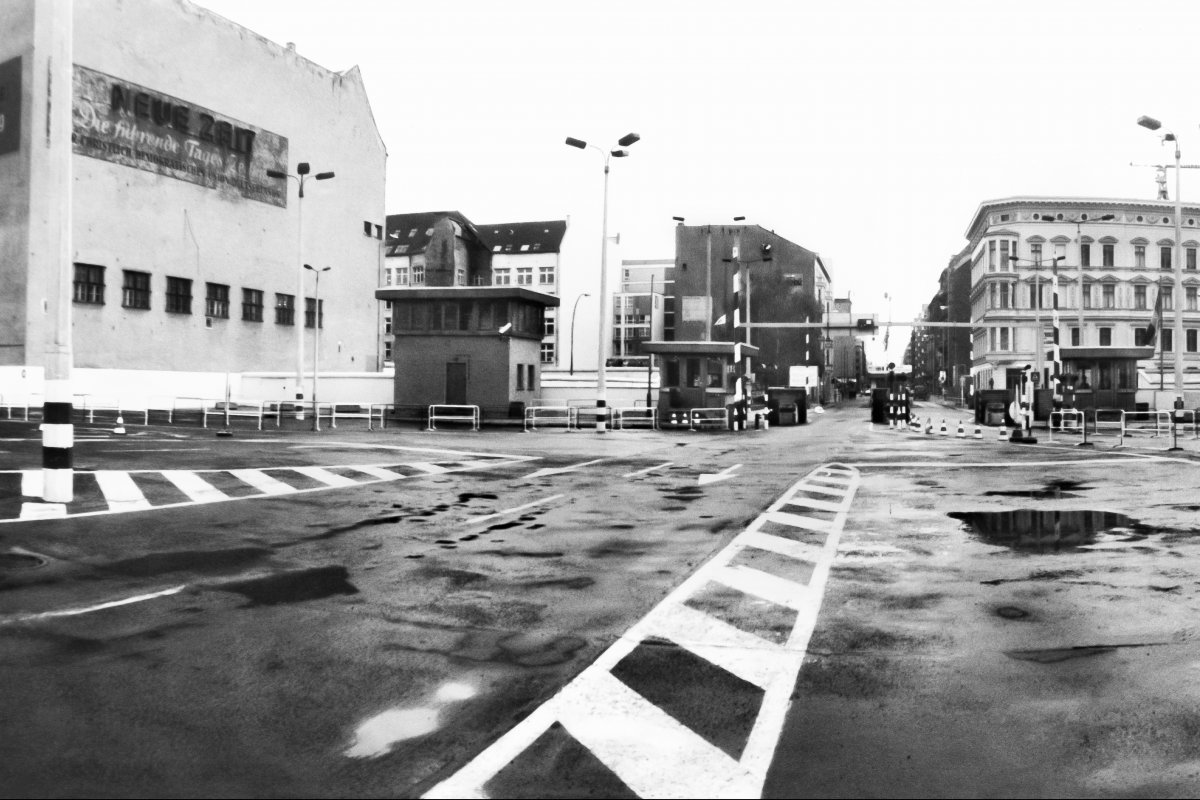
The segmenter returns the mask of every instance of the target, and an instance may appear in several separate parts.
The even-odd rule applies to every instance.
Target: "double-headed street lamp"
[[[1182,291],[1182,267],[1181,216],[1182,212],[1180,191],[1181,155],[1178,137],[1170,132],[1163,135],[1163,141],[1174,143],[1174,152],[1176,175],[1176,186],[1174,202],[1174,241],[1172,251],[1173,281],[1172,292]],[[1184,393],[1183,360],[1183,340],[1184,336],[1182,311],[1184,303],[1180,302],[1173,302],[1174,315],[1173,324],[1174,374],[1176,394],[1176,408],[1182,408]],[[1147,116],[1142,116],[1137,119],[1137,124],[1150,130],[1157,131],[1161,126],[1161,121]]]
[[[313,272],[315,276],[315,282],[313,316],[314,338],[313,361],[313,389],[312,396],[313,430],[319,432],[318,387],[319,349],[319,333],[322,319],[319,290],[319,280],[322,273],[330,271],[331,267],[327,266],[318,270],[310,265],[305,263],[304,268]]]
[[[267,176],[276,179],[295,179],[298,184],[297,227],[297,256],[298,260],[297,291],[293,318],[297,316],[304,297],[304,271],[302,225],[302,203],[304,196],[304,185],[311,171],[309,162],[298,162],[295,175],[281,171],[270,169],[266,171]],[[303,392],[304,344],[303,325],[297,324],[296,399],[297,419],[303,419]],[[316,180],[327,180],[335,177],[333,170],[310,175]]]
[[[606,354],[608,314],[607,277],[607,261],[608,179],[610,168],[610,157],[622,158],[628,156],[628,151],[624,149],[640,140],[638,133],[629,133],[617,141],[620,148],[607,151],[593,144],[571,137],[565,138],[565,144],[581,149],[593,148],[602,154],[604,161],[604,179],[600,289],[599,307],[600,315],[599,327],[597,389],[597,410],[596,433],[605,433],[607,416],[606,379]]]

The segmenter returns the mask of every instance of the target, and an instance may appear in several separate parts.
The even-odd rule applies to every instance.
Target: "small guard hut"
[[[659,416],[666,419],[672,410],[677,412],[697,408],[731,408],[738,400],[737,387],[743,368],[737,359],[758,358],[759,348],[751,345],[722,341],[662,341],[642,343],[643,351],[660,356],[660,385],[658,401]]]

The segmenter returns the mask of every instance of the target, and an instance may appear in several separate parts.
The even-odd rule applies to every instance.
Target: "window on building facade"
[[[999,244],[999,254],[1000,260],[999,269],[1003,271],[1011,270],[1012,266],[1009,260],[1009,242],[1003,239]]]
[[[467,285],[467,272],[465,266],[457,266],[455,273],[455,286],[463,286]]]
[[[538,268],[538,283],[543,286],[555,284],[555,268],[552,266],[543,266]]]
[[[1002,283],[999,288],[999,308],[1004,309],[1008,309],[1011,307],[1010,302],[1010,288],[1008,283]]]
[[[74,268],[73,301],[77,303],[104,305],[104,266],[75,263]]]
[[[275,293],[275,323],[282,325],[294,325],[295,298],[294,295]]]
[[[515,364],[516,374],[516,391],[525,391],[525,364]]]
[[[263,314],[264,294],[262,290],[248,289],[243,287],[242,316],[242,321],[263,322]]]
[[[527,373],[527,386],[530,391],[534,390],[536,385],[536,365],[532,364],[526,365]]]
[[[1162,299],[1162,311],[1174,311],[1174,294],[1173,287],[1161,287],[1160,292]]]
[[[126,270],[123,273],[122,304],[123,308],[138,309],[150,309],[150,273]]]
[[[421,262],[411,264],[410,281],[410,285],[415,286],[424,286],[426,279],[425,264]]]
[[[1172,247],[1168,246],[1162,246],[1160,249],[1160,268],[1164,270],[1168,270],[1172,269],[1172,260],[1171,256],[1172,252]]]
[[[1197,270],[1197,248],[1193,247],[1190,247],[1186,249],[1186,255],[1185,268],[1191,270]]]
[[[1198,310],[1197,297],[1197,287],[1193,286],[1185,287],[1185,306],[1186,310],[1193,311]]]
[[[1134,291],[1134,309],[1143,310],[1147,308],[1147,287],[1144,285],[1136,285],[1133,287]]]
[[[988,242],[988,271],[993,272],[997,270],[996,259],[996,242],[992,240]]]
[[[192,280],[174,277],[167,277],[166,302],[166,311],[170,313],[191,314],[191,303],[192,297],[191,290]]]
[[[1186,352],[1193,353],[1197,352],[1197,329],[1187,329],[1185,332],[1185,340]]]
[[[1149,346],[1150,342],[1150,329],[1147,327],[1134,327],[1134,347],[1140,347]]]
[[[1080,262],[1082,267],[1091,267],[1090,248],[1090,244],[1086,243],[1080,244]]]
[[[394,282],[394,285],[401,286],[405,286],[409,285],[410,279],[410,268],[407,266],[399,266],[392,270]]]
[[[1146,269],[1146,250],[1145,245],[1138,244],[1134,246],[1135,258],[1135,267],[1141,269]]]
[[[1162,352],[1173,352],[1173,329],[1169,328],[1163,328],[1159,334],[1161,342],[1161,348]]]
[[[493,285],[511,285],[511,271],[507,268],[498,268],[493,270]]]
[[[206,316],[225,319],[229,318],[229,286],[212,283],[206,283]]]
[[[1106,309],[1112,309],[1116,307],[1115,300],[1115,284],[1109,283],[1105,283],[1102,288],[1103,307]]]
[[[543,325],[544,325],[543,336],[553,336],[556,332],[556,315],[553,309],[547,309],[544,316]]]
[[[1011,348],[1010,333],[1010,329],[1006,327],[1001,327],[998,332],[998,350],[1003,351],[1009,351]]]
[[[384,359],[390,362],[393,358],[393,340],[389,338],[384,340]]]
[[[533,275],[533,271],[532,267],[518,267],[516,270],[516,285],[532,285]]]
[[[1094,285],[1092,284],[1085,284],[1083,287],[1083,305],[1085,309],[1094,308],[1094,291],[1093,293]]]
[[[1099,344],[1102,346],[1112,346],[1112,327],[1099,327]]]
[[[554,343],[542,342],[540,349],[540,362],[543,364],[556,364],[556,348]]]
[[[1076,347],[1080,346],[1080,328],[1076,327],[1072,327],[1070,330],[1070,336],[1071,346]]]
[[[1040,264],[1043,252],[1041,243],[1033,243],[1030,247],[1030,260],[1036,264]]]
[[[1113,267],[1115,263],[1115,245],[1111,244],[1102,244],[1102,263],[1104,267]]]
[[[315,323],[316,327],[323,328],[323,300],[318,301],[313,298],[305,298],[305,327],[309,328],[313,328]]]

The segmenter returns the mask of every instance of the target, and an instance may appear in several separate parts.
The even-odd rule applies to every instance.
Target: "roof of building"
[[[977,208],[964,235],[972,243],[967,247],[973,247],[982,236],[987,227],[983,224],[987,213],[1006,207],[1023,206],[1037,206],[1056,211],[1075,208],[1094,209],[1100,212],[1134,208],[1153,209],[1169,214],[1173,213],[1175,205],[1173,200],[1130,198],[1113,198],[1020,195],[982,201]],[[1183,202],[1181,206],[1182,213],[1195,215],[1200,212],[1200,205]],[[1071,222],[1065,219],[1058,222]],[[1097,222],[1094,218],[1088,222]],[[1013,219],[1012,224],[1019,222]]]
[[[477,225],[477,229],[481,239],[493,252],[517,253],[538,252],[559,252],[562,240],[567,228],[567,220],[547,220],[549,221],[509,222]]]
[[[479,237],[479,231],[473,223],[458,211],[429,211],[388,215],[386,219],[385,256],[405,256],[424,252],[432,235],[433,226],[441,219],[449,218]]]
[[[555,307],[559,306],[561,301],[557,296],[515,285],[493,286],[418,287],[379,287],[375,293],[376,299],[392,301],[409,300],[431,301],[440,300],[480,300],[514,298],[535,302],[544,306]]]

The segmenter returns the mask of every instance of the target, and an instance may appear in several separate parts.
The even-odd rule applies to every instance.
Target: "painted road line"
[[[761,792],[754,779],[738,762],[666,713],[607,672],[593,672],[575,685],[573,702],[562,704],[562,723],[567,730],[640,797],[758,797]],[[628,731],[637,729],[638,737],[629,736]]]
[[[407,466],[429,474],[441,474],[451,471],[446,467],[435,464],[426,462],[414,462],[407,464]]]
[[[829,572],[859,480],[858,472],[845,466],[825,467],[798,481],[716,555],[700,567],[548,702],[537,708],[452,776],[432,788],[425,797],[487,797],[487,783],[528,749],[556,723],[594,755],[626,785],[642,797],[712,797],[747,798],[760,796],[820,607]],[[711,663],[713,671],[725,671],[762,688],[762,702],[739,757],[735,760],[666,711],[673,699],[658,707],[612,673],[651,637],[659,647],[665,641]],[[836,473],[851,479],[841,490],[821,492],[839,498],[835,517],[814,557],[812,546],[785,553],[797,557],[796,573],[809,575],[807,586],[733,563],[746,550],[765,543],[777,553],[774,538],[759,531],[799,493],[815,490],[814,477]],[[783,647],[761,639],[750,630],[735,629],[704,610],[704,598],[714,583],[737,582],[750,598],[767,594],[797,609],[796,620]],[[740,618],[751,629],[778,619],[778,604],[762,603],[762,619]],[[709,715],[722,713],[715,702]]]
[[[267,495],[277,495],[288,494],[296,492],[296,488],[282,482],[260,470],[254,469],[235,469],[229,470],[230,474],[257,489]]]
[[[75,616],[146,601],[175,594],[187,588],[186,584],[155,592],[103,603],[91,606],[53,611],[17,615],[6,617],[0,617],[0,625],[5,624],[35,621],[45,619]]]
[[[525,476],[518,480],[529,480],[535,478],[573,472],[583,467],[599,463],[606,460],[605,458],[600,458],[560,468],[546,468],[538,470]]]
[[[621,476],[627,478],[640,476],[672,465],[675,462],[664,462],[664,463],[633,472],[627,473]]]
[[[161,473],[193,502],[200,503],[216,502],[230,499],[230,497],[211,485],[194,472],[185,470],[165,470]]]
[[[822,546],[806,542],[793,540],[757,531],[748,531],[742,535],[744,544],[755,548],[772,552],[790,557],[800,561],[815,562],[822,552]]]
[[[829,501],[810,498],[794,497],[788,501],[788,505],[802,507],[814,510],[825,511],[832,511],[836,512],[840,507],[840,503]]]
[[[778,577],[754,568],[743,565],[730,565],[716,572],[712,578],[725,586],[779,605],[798,610],[805,601],[808,586]]]
[[[844,489],[840,489],[836,488],[808,483],[801,488],[805,492],[813,492],[840,498],[844,496]]]
[[[834,524],[834,520],[824,520],[783,511],[767,512],[767,521],[799,528],[803,528],[822,533],[827,532]]]
[[[660,637],[670,640],[709,662],[760,688],[768,687],[781,667],[782,648],[753,633],[745,631],[715,617],[686,605],[671,604],[663,607],[663,612],[655,616],[652,626]]]
[[[489,520],[506,515],[519,512],[532,507],[544,505],[561,498],[565,496],[564,494],[557,494],[543,499],[532,501],[522,505],[486,515],[469,517],[466,521],[473,524]]]
[[[407,476],[382,467],[363,465],[352,465],[353,469],[374,477],[378,479],[388,481],[402,479]]]
[[[19,520],[28,520],[45,519],[67,517],[67,506],[63,503],[25,502],[21,505]]]
[[[994,468],[1010,469],[1018,467],[1077,465],[1100,466],[1127,466],[1131,458],[1154,460],[1174,460],[1184,463],[1200,465],[1197,461],[1185,459],[1172,459],[1135,453],[1105,453],[1114,457],[1110,459],[1099,455],[1091,459],[1071,459],[1040,461],[1025,461],[1016,459],[999,462],[916,461],[912,462],[856,462],[851,465],[861,469],[913,468]]]
[[[291,470],[311,478],[332,487],[344,487],[357,485],[361,482],[348,477],[337,474],[321,467],[290,467]]]
[[[149,509],[151,505],[140,489],[127,472],[106,470],[95,471],[95,477],[110,510],[115,511],[131,511]]]

